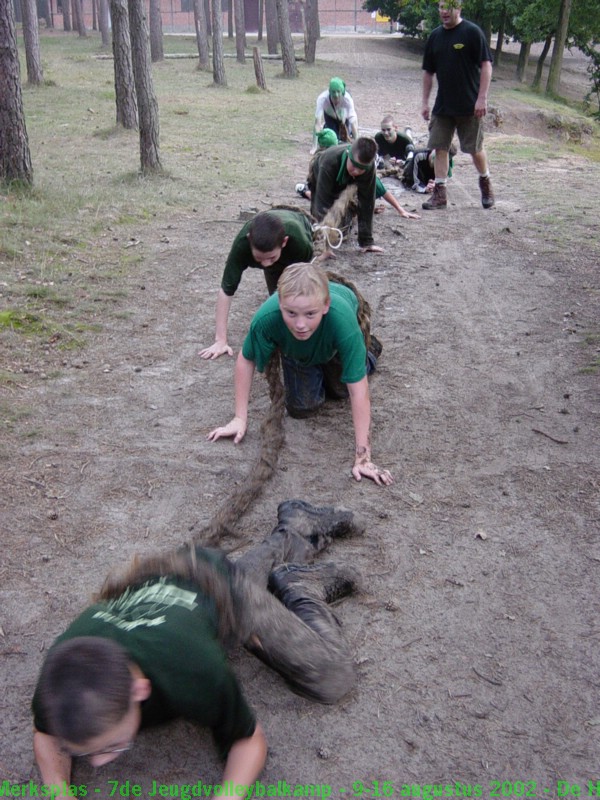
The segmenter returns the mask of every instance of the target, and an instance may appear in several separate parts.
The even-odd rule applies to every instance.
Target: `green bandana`
[[[363,164],[353,158],[351,152],[351,148],[348,151],[348,157],[353,165],[358,169],[365,171],[370,170],[373,166],[374,162],[370,162],[369,164]]]
[[[338,144],[338,138],[335,132],[332,129],[326,128],[317,133],[317,139],[319,147],[323,148],[327,148]]]
[[[345,94],[345,84],[343,80],[339,77],[335,77],[330,80],[329,87],[329,93],[337,92],[343,95]]]

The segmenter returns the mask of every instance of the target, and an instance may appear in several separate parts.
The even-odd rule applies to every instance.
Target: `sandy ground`
[[[555,157],[511,163],[510,151],[550,136],[524,112],[502,107],[504,123],[487,137],[497,197],[496,209],[482,211],[473,167],[466,156],[458,156],[447,209],[407,223],[389,210],[375,219],[375,235],[385,255],[359,254],[352,241],[345,244],[334,267],[358,284],[374,308],[374,328],[385,348],[372,382],[374,458],[395,473],[395,484],[386,489],[350,478],[353,444],[349,407],[333,403],[312,421],[285,419],[286,440],[275,475],[224,546],[241,549],[269,532],[278,502],[289,497],[346,505],[368,517],[367,536],[334,544],[328,557],[361,567],[366,590],[336,608],[355,655],[359,678],[356,690],[335,708],[316,705],[291,694],[282,681],[244,651],[232,654],[233,665],[268,736],[270,750],[262,782],[317,783],[352,796],[402,795],[404,785],[461,784],[481,787],[482,796],[557,797],[558,780],[581,786],[600,779],[599,639],[600,481],[598,373],[584,369],[597,357],[600,167],[557,149]],[[292,185],[304,177],[309,142],[299,131],[297,155],[265,198],[231,192],[218,211],[200,206],[197,213],[159,221],[142,236],[143,261],[123,280],[123,298],[83,353],[62,355],[47,346],[4,398],[29,411],[3,429],[0,505],[3,539],[0,597],[1,722],[0,781],[38,780],[32,756],[29,702],[44,652],[111,570],[136,553],[176,546],[206,521],[246,475],[260,445],[259,424],[269,404],[266,383],[255,381],[248,438],[240,445],[207,442],[204,435],[232,413],[233,360],[202,363],[197,350],[212,341],[214,305],[226,248],[240,225],[239,211],[297,200]],[[142,735],[131,751],[100,771],[78,763],[73,782],[108,798],[111,779],[124,797],[138,783],[145,797],[154,780],[164,784],[218,783],[222,772],[208,736],[184,722]],[[375,130],[383,111],[392,110],[421,137],[418,74],[397,49],[378,43],[338,47],[325,40],[319,50],[352,89],[363,130]],[[233,304],[229,340],[238,349],[253,312],[266,294],[261,275],[250,274]],[[417,210],[422,198],[404,192],[400,201]]]

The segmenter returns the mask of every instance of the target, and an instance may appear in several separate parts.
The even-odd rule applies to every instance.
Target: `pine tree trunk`
[[[245,64],[245,48],[246,44],[244,11],[243,0],[233,0],[235,20],[236,54],[236,59],[238,63]]]
[[[44,17],[46,28],[51,29],[54,27],[50,5],[50,0],[41,0],[40,7],[41,12],[40,17]]]
[[[207,24],[204,6],[202,0],[194,0],[194,18],[199,59],[198,70],[208,70],[210,67],[210,63],[208,39]]]
[[[306,0],[305,9],[305,64],[314,64],[316,56],[316,46],[320,33],[319,27],[318,6],[318,0]]]
[[[531,42],[521,42],[516,71],[517,80],[522,83],[526,81],[526,75],[529,59],[531,46]]]
[[[33,184],[33,173],[21,93],[20,68],[16,40],[14,10],[12,2],[0,2],[0,175],[0,180],[5,183],[18,182],[29,185]]]
[[[296,63],[289,19],[289,8],[287,0],[276,0],[277,14],[281,44],[284,76],[287,78],[296,78],[298,74]]]
[[[154,62],[162,61],[164,59],[163,36],[162,16],[160,6],[160,0],[150,0],[149,7],[150,31],[150,43],[151,61]]]
[[[540,85],[544,63],[551,45],[553,36],[551,34],[546,37],[542,51],[538,59],[535,76],[532,85],[532,89],[538,90]]]
[[[43,83],[43,72],[41,64],[40,46],[37,7],[36,0],[21,0],[21,5],[23,21],[22,25],[26,58],[27,80],[29,85],[36,86]]]
[[[72,29],[72,25],[70,11],[70,0],[63,0],[62,4],[63,24],[63,30],[66,32],[70,32]]]
[[[111,39],[109,25],[109,19],[108,0],[99,0],[99,6],[98,21],[102,45],[103,48],[108,48],[111,43]]]
[[[501,18],[497,34],[497,42],[494,57],[494,66],[499,66],[501,62],[502,53],[504,41],[504,34],[506,23],[506,16],[507,18],[506,8],[504,8],[501,15]]]
[[[137,102],[132,64],[131,41],[129,30],[129,16],[127,4],[127,0],[110,0],[110,5],[113,34],[112,41],[114,64],[116,107],[116,122],[129,130],[138,129],[138,119]]]
[[[74,26],[78,30],[79,38],[87,38],[87,32],[82,8],[81,4],[81,0],[72,0],[72,9]],[[63,2],[67,2],[69,0],[63,0]]]
[[[204,6],[206,23],[207,23],[207,33],[209,37],[212,36],[212,17],[211,4],[210,0],[202,0]]]
[[[259,48],[255,46],[253,49],[253,59],[257,86],[263,90],[267,90],[267,86],[265,77],[264,72],[263,64]]]
[[[546,88],[546,94],[554,95],[558,95],[560,88],[560,82],[564,50],[568,32],[569,20],[571,10],[572,0],[561,0],[559,16],[557,28],[551,60]]]
[[[265,0],[265,9],[267,40],[267,50],[269,55],[278,55],[279,33],[279,28],[277,14],[276,0]]]
[[[140,153],[141,169],[143,174],[160,171],[161,169],[159,146],[159,127],[158,104],[154,91],[151,68],[148,25],[144,0],[128,0],[132,63],[138,107],[140,143]]]
[[[223,29],[221,5],[221,0],[212,0],[212,31],[213,53],[213,81],[216,86],[227,86],[227,82],[225,73],[223,51]]]
[[[264,11],[264,0],[258,0],[258,24],[257,41],[262,43],[263,37],[263,33]]]

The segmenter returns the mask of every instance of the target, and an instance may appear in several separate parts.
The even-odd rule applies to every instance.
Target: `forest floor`
[[[355,691],[333,708],[295,697],[267,668],[241,650],[231,660],[270,742],[263,783],[315,783],[346,794],[372,796],[385,780],[400,797],[403,785],[479,785],[483,796],[557,797],[563,780],[588,792],[588,782],[600,781],[600,462],[599,431],[600,257],[600,165],[566,140],[590,138],[584,126],[554,120],[532,105],[506,102],[502,89],[514,85],[507,69],[496,73],[489,102],[497,111],[486,138],[497,201],[495,209],[483,212],[471,159],[459,154],[449,189],[449,208],[405,222],[390,209],[375,218],[375,237],[385,254],[361,254],[349,240],[333,266],[360,287],[374,309],[374,328],[384,347],[372,385],[374,459],[396,476],[389,489],[351,479],[353,436],[348,404],[330,404],[313,420],[284,419],[286,438],[274,476],[223,546],[240,550],[270,531],[279,501],[296,496],[317,504],[344,504],[368,519],[367,536],[333,544],[328,557],[361,567],[366,589],[336,607],[355,656],[359,679]],[[0,780],[38,780],[31,749],[30,698],[45,650],[112,570],[138,552],[174,547],[203,525],[246,475],[260,448],[260,424],[269,404],[266,382],[255,381],[248,435],[242,444],[207,442],[206,433],[232,415],[233,359],[201,362],[197,351],[213,341],[215,300],[226,252],[241,223],[240,212],[286,202],[303,205],[292,189],[305,176],[310,138],[298,131],[297,155],[264,198],[252,193],[247,182],[220,195],[218,210],[211,196],[199,197],[196,211],[154,221],[139,244],[143,256],[123,279],[114,308],[83,352],[64,353],[47,341],[3,392],[20,412],[0,431],[2,451],[0,510],[4,532],[0,588],[1,735]],[[426,128],[419,116],[420,74],[414,55],[390,41],[331,37],[320,42],[318,56],[346,80],[356,102],[361,130],[373,132],[387,110],[425,142]],[[138,785],[218,783],[222,771],[207,734],[183,722],[141,735],[132,750],[99,771],[77,763],[73,781],[106,798],[111,780]],[[264,280],[256,273],[245,276],[231,313],[230,341],[238,350],[253,312],[265,297]],[[402,203],[419,212],[422,199],[390,180]],[[582,71],[566,67],[564,83],[581,87]],[[3,357],[10,359],[10,336],[1,342]]]

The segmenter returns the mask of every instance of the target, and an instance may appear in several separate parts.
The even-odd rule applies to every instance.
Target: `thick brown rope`
[[[371,342],[371,322],[372,310],[370,305],[358,289],[355,284],[341,275],[331,271],[326,272],[329,281],[343,285],[350,289],[354,293],[358,300],[359,306],[357,313],[357,319],[365,340],[366,347],[369,349]]]
[[[118,598],[126,591],[158,576],[174,577],[191,582],[200,587],[203,593],[214,600],[218,611],[220,639],[225,642],[235,629],[235,613],[229,580],[225,569],[221,569],[211,560],[199,557],[195,549],[196,545],[215,547],[219,545],[223,537],[234,534],[233,528],[272,476],[277,464],[279,454],[285,439],[283,426],[284,402],[285,397],[280,374],[280,355],[277,349],[266,366],[265,375],[269,385],[270,407],[261,426],[261,450],[258,458],[243,481],[225,501],[205,527],[193,535],[187,544],[173,551],[146,556],[136,556],[124,573],[109,575],[96,599],[104,601]]]
[[[235,525],[253,502],[260,494],[264,486],[272,476],[276,467],[279,454],[285,439],[283,426],[284,404],[284,392],[280,374],[280,357],[278,349],[271,358],[265,370],[265,376],[268,383],[271,402],[270,407],[261,426],[261,450],[257,459],[242,482],[224,502],[205,527],[193,535],[192,539],[194,543],[216,546],[224,536],[233,536]]]

